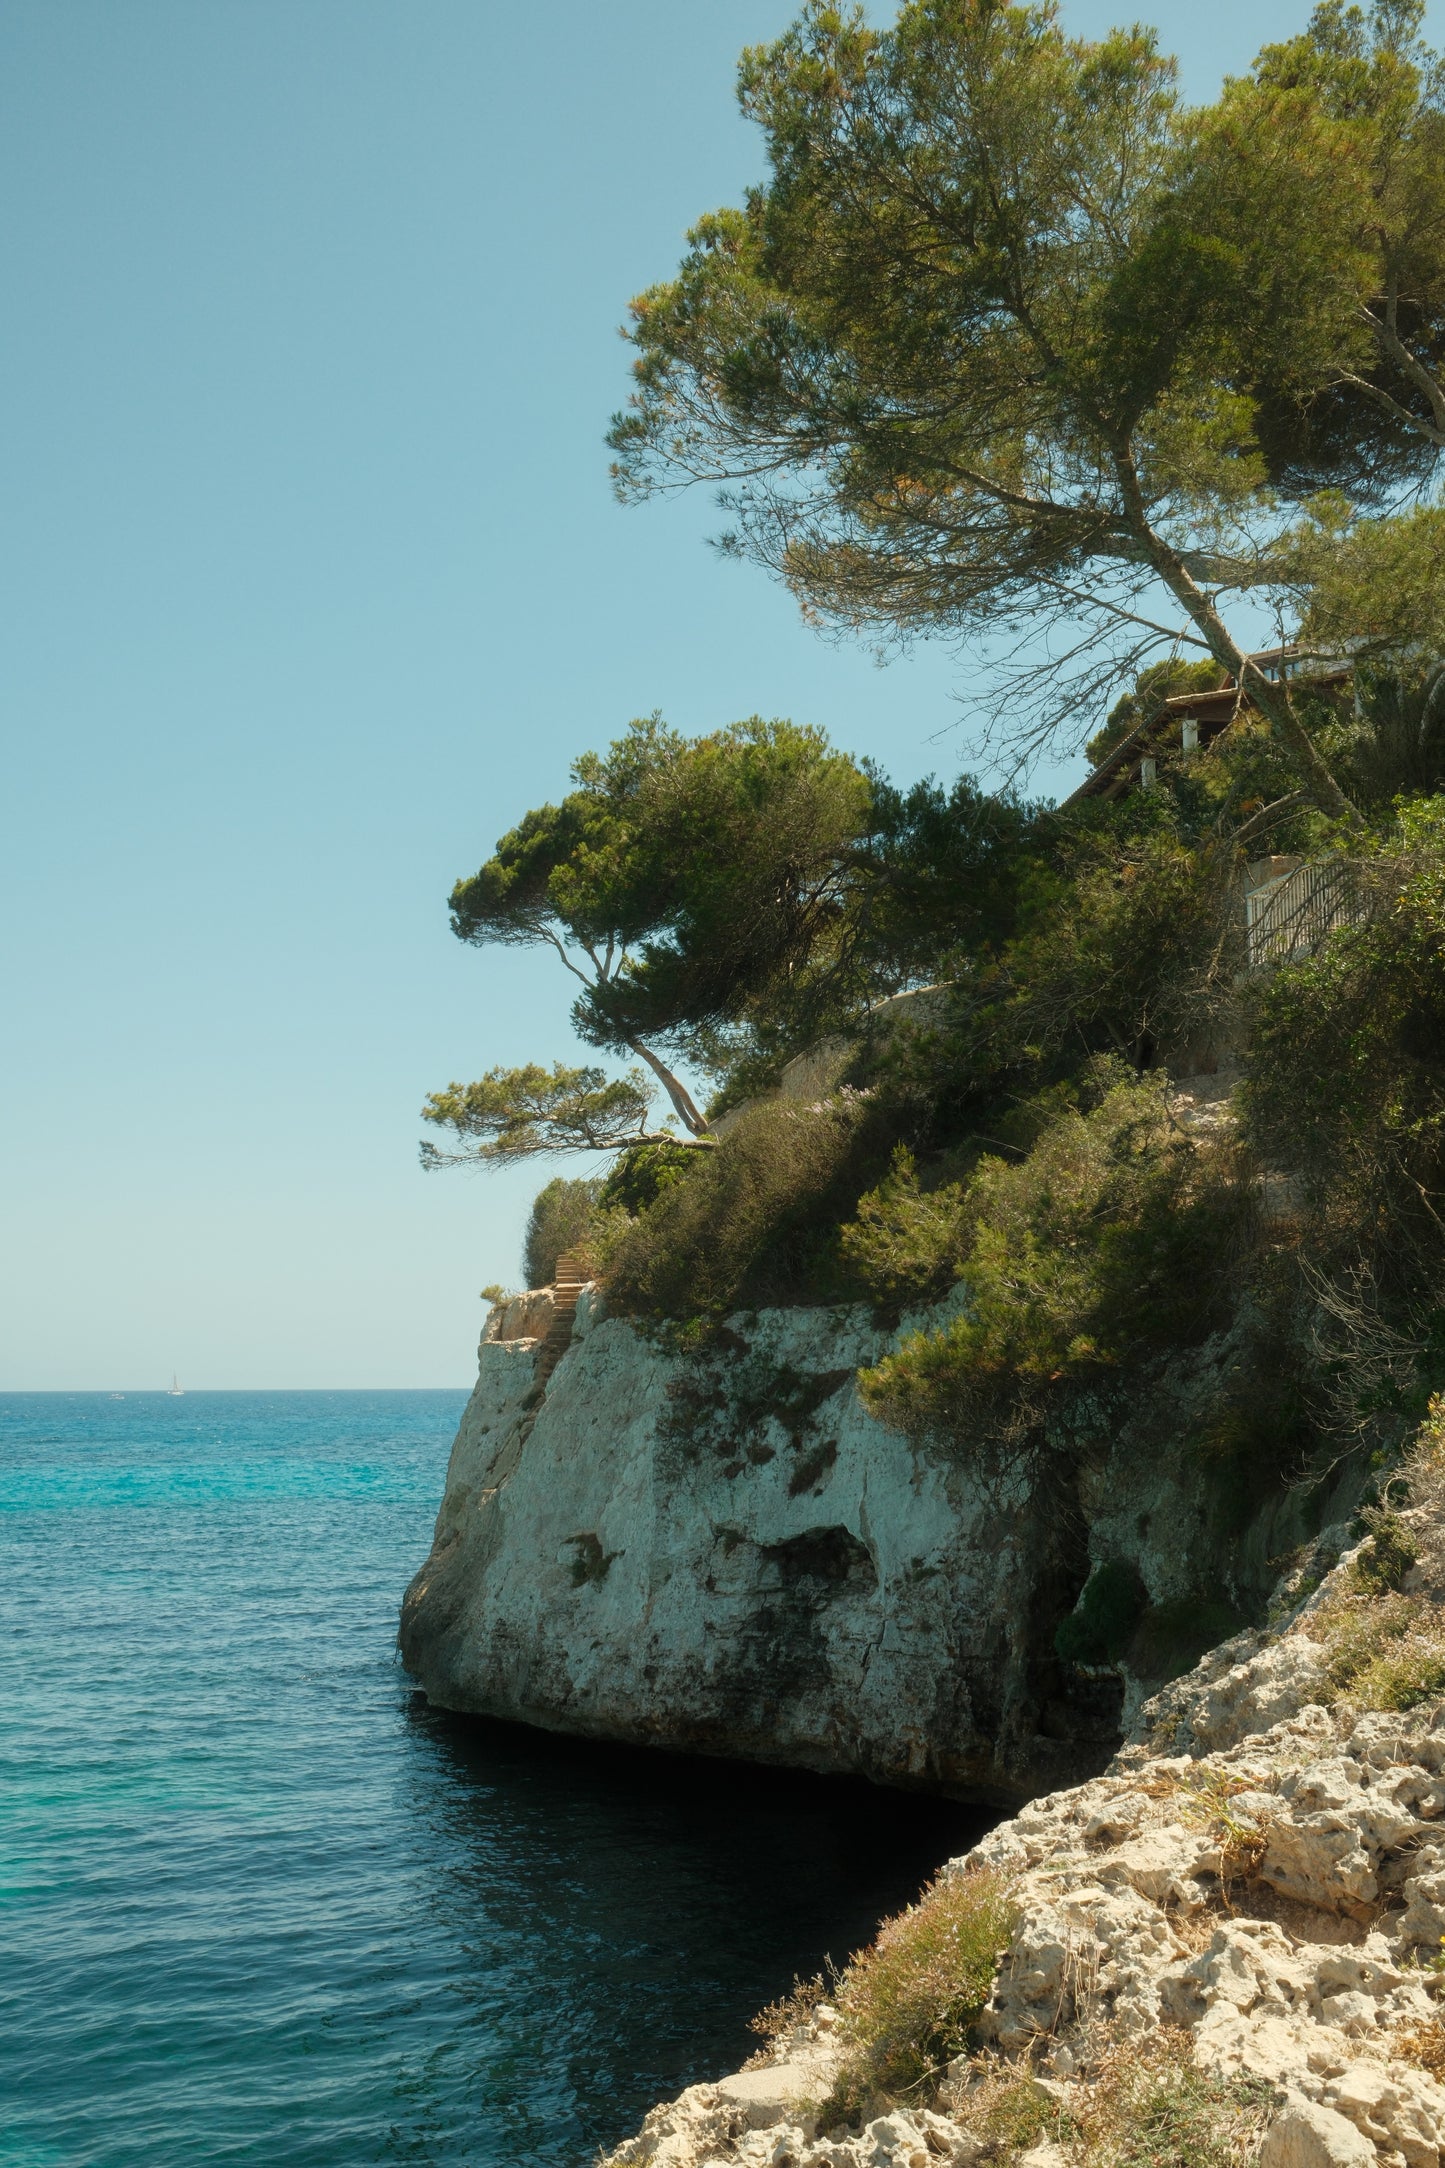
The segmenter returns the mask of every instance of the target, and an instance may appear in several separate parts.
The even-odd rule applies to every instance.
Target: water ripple
[[[5,2168],[196,2168],[219,2162],[334,2168],[406,2163],[577,2168],[635,2124],[650,2102],[747,2052],[746,2015],[832,1951],[840,1957],[982,1823],[976,1814],[851,1787],[579,1745],[429,1712],[397,1667],[392,1646],[400,1588],[425,1551],[461,1393],[15,1396],[0,1397],[0,1604],[8,1669],[0,1709],[0,2163]]]

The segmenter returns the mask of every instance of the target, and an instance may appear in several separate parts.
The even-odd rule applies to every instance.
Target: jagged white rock
[[[564,1730],[946,1789],[1007,1804],[1097,1771],[1118,1738],[1118,1681],[1058,1680],[1053,1630],[1089,1566],[1046,1471],[1016,1455],[920,1449],[867,1414],[855,1376],[914,1329],[944,1325],[963,1301],[961,1292],[884,1330],[863,1305],[740,1314],[696,1359],[669,1353],[583,1292],[571,1346],[539,1394],[535,1355],[554,1313],[549,1290],[509,1298],[487,1320],[476,1387],[457,1434],[431,1554],[407,1593],[401,1630],[405,1660],[437,1704]],[[1113,1421],[1100,1406],[1079,1483],[1093,1554],[1134,1559],[1152,1601],[1176,1605],[1218,1570],[1206,1552],[1207,1482],[1187,1454],[1161,1454],[1156,1430]],[[1242,1725],[1271,1721],[1308,1673],[1308,1655],[1263,1652],[1248,1678],[1216,1686],[1217,1712],[1197,1710],[1190,1744],[1226,1744]],[[1173,1380],[1180,1437],[1217,1387],[1224,1351],[1194,1351]],[[1268,1518],[1255,1533],[1262,1556],[1287,1548],[1292,1530]]]
[[[1375,2168],[1377,2157],[1375,2146],[1355,2126],[1333,2110],[1323,2108],[1299,2095],[1291,2095],[1267,2131],[1259,2157],[1259,2168]]]
[[[1153,2038],[1164,2024],[1186,2032],[1197,2066],[1218,2078],[1263,2078],[1277,2093],[1259,2162],[1265,2168],[1440,2168],[1445,2158],[1445,2088],[1400,2055],[1401,2035],[1438,2025],[1443,1978],[1428,1965],[1445,1930],[1445,1709],[1355,1716],[1308,1703],[1267,1729],[1210,1755],[1126,1754],[1106,1776],[1030,1803],[953,1866],[990,1865],[1012,1878],[1021,1914],[979,2029],[999,2055],[1048,2074],[1061,2101],[1086,2080],[1097,2042]],[[760,2087],[771,2121],[742,2138],[722,2088],[698,2088],[650,2117],[642,2132],[612,2156],[619,2168],[699,2168],[714,2161],[753,2160],[793,2168],[905,2168],[983,2158],[960,2098],[947,2114],[893,2113],[855,2134],[824,2135],[796,2106],[802,2049],[789,2044],[790,2095]],[[1025,2155],[1032,2168],[1086,2159],[1066,2145]],[[831,2035],[819,2041],[818,2096],[825,2091]]]
[[[688,1400],[698,1374],[620,1319],[603,1317],[591,1290],[579,1301],[573,1343],[539,1398],[533,1374],[550,1298],[520,1297],[493,1315],[481,1347],[478,1382],[456,1437],[431,1554],[406,1595],[401,1633],[404,1657],[436,1704],[569,1731],[1011,1798],[1096,1768],[1108,1752],[1108,1718],[1089,1717],[1074,1739],[1038,1725],[1030,1700],[1029,1653],[1050,1657],[1051,1620],[1034,1627],[1036,1576],[1050,1536],[1025,1470],[1004,1467],[986,1480],[949,1455],[925,1456],[866,1413],[855,1377],[919,1320],[886,1332],[863,1306],[767,1311],[733,1320],[713,1366],[728,1407]]]

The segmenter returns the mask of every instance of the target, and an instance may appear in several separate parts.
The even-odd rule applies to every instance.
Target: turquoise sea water
[[[195,2168],[213,2162],[356,2168],[375,2162],[579,2167],[634,2126],[654,2099],[734,2064],[752,2045],[745,2018],[832,1952],[840,1958],[984,1824],[968,1811],[815,1780],[585,1746],[431,1713],[395,1663],[395,1616],[403,1585],[426,1551],[461,1392],[0,1396],[0,2044],[0,2162],[7,2168]]]

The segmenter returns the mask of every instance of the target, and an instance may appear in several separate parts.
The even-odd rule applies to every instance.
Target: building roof
[[[1233,679],[1218,689],[1183,693],[1158,701],[1139,724],[1114,746],[1087,778],[1060,806],[1061,811],[1091,797],[1122,798],[1137,785],[1142,760],[1179,747],[1185,721],[1197,723],[1199,748],[1208,747],[1250,703]],[[1289,647],[1260,651],[1247,659],[1267,677],[1277,679],[1307,674],[1312,683],[1336,683],[1351,677],[1353,665],[1337,656],[1326,657]]]

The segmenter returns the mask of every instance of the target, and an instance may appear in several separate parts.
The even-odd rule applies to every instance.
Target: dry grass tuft
[[[749,2029],[762,2036],[768,2045],[748,2059],[745,2067],[749,2069],[766,2065],[776,2059],[775,2052],[780,2044],[809,2027],[826,1993],[825,1981],[821,1973],[806,1981],[796,1978],[789,1993],[768,2004],[749,2021]]]
[[[946,2104],[950,2113],[984,2146],[988,2162],[1010,2163],[1045,2139],[1064,2146],[1077,2135],[1077,2125],[1068,2110],[1026,2070],[999,2061],[980,2058]]]
[[[1088,2079],[1063,2088],[1040,2081],[1027,2070],[981,2056],[941,2103],[983,2148],[981,2158],[996,2168],[1011,2168],[1042,2140],[1051,2140],[1073,2168],[1241,2168],[1253,2158],[1276,2101],[1273,2087],[1256,2079],[1209,2077],[1194,2066],[1187,2034],[1167,2031],[1147,2040],[1095,2034]]]
[[[1445,1396],[1436,1396],[1425,1422],[1388,1487],[1407,1491],[1411,1508],[1404,1521],[1393,1512],[1374,1512],[1372,1538],[1351,1569],[1341,1592],[1311,1617],[1308,1630],[1325,1644],[1329,1698],[1350,1709],[1404,1711],[1445,1692],[1445,1610],[1439,1601],[1445,1570],[1440,1538],[1445,1526]]]
[[[1165,2032],[1148,2041],[1129,2040],[1113,2043],[1100,2060],[1074,2114],[1079,2136],[1075,2158],[1093,2168],[1238,2168],[1252,2158],[1274,2105],[1273,2089],[1257,2079],[1224,2080],[1204,2075],[1192,2063],[1187,2035]]]
[[[966,2049],[970,2032],[987,2000],[1018,1915],[1007,1879],[991,1869],[942,1874],[912,1907],[884,1923],[874,1943],[851,1960],[835,1990],[842,2058],[825,2115],[850,2119],[873,2099],[920,2098],[936,2089],[950,2061]]]
[[[1180,1803],[1181,1820],[1208,1827],[1218,1840],[1221,1865],[1220,1873],[1221,1891],[1227,1905],[1230,1883],[1250,1880],[1258,1871],[1268,1844],[1268,1826],[1261,1816],[1240,1814],[1232,1803],[1241,1794],[1259,1790],[1257,1783],[1223,1770],[1203,1770],[1189,1779]]]
[[[1391,1591],[1378,1597],[1356,1592],[1341,1595],[1313,1616],[1309,1630],[1321,1640],[1327,1652],[1326,1673],[1331,1700],[1350,1709],[1405,1711],[1445,1691],[1445,1623],[1439,1605],[1420,1595]]]
[[[1392,2040],[1392,2052],[1401,2059],[1425,2071],[1439,2083],[1445,2084],[1445,2016],[1438,2015],[1424,2024],[1404,2027],[1396,2031]]]

